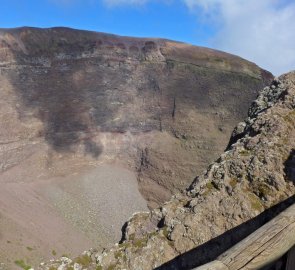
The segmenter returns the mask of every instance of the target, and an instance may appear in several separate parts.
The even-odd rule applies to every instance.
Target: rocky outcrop
[[[132,213],[138,211],[147,211],[147,204],[151,209],[170,199],[171,195],[187,187],[198,174],[224,150],[234,125],[245,117],[250,104],[260,89],[273,79],[272,75],[250,62],[230,54],[168,40],[148,38],[141,39],[63,28],[42,29],[32,28],[0,29],[0,231],[0,261],[7,263],[24,258],[50,257],[53,252],[57,257],[64,253],[78,254],[83,250],[95,245],[99,247],[110,246],[121,238],[120,228]],[[32,266],[35,261],[27,261]]]
[[[295,129],[295,71],[274,80],[270,86],[263,89],[256,100],[252,104],[249,110],[249,114],[245,121],[238,124],[232,135],[231,142],[226,150],[204,173],[197,177],[187,190],[177,195],[163,206],[148,213],[137,213],[126,224],[123,241],[112,248],[101,253],[88,253],[89,262],[86,269],[188,269],[202,263],[215,252],[221,251],[224,247],[228,248],[235,240],[239,236],[247,234],[247,229],[252,226],[251,221],[261,224],[266,220],[262,220],[265,213],[269,215],[294,201],[295,183],[294,141]],[[56,267],[61,263],[57,261],[49,265]],[[39,269],[49,269],[47,264]],[[201,254],[202,246],[207,248]],[[226,232],[226,237],[220,237]]]

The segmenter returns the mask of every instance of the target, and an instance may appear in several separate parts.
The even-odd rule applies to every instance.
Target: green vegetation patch
[[[260,201],[258,197],[254,194],[252,193],[248,193],[248,197],[250,201],[252,209],[253,209],[260,212],[263,210],[263,206]]]
[[[164,227],[163,227],[162,231],[164,236],[168,239],[169,234],[168,227],[166,226]]]
[[[83,266],[83,267],[87,267],[88,266],[93,262],[91,258],[92,257],[90,257],[87,255],[83,255],[81,256],[80,256],[75,259],[74,258],[74,262],[79,264]]]
[[[125,253],[121,250],[117,251],[116,251],[114,255],[115,259],[117,260],[122,259],[125,263],[127,261],[127,257]]]
[[[23,260],[19,259],[21,260],[16,260],[15,263],[16,265],[25,270],[28,270],[32,268],[32,267],[28,265],[23,261],[25,260]]]
[[[135,234],[133,233],[134,234],[130,234],[128,238],[129,240],[133,241],[135,238]]]
[[[207,188],[210,192],[213,188],[214,190],[214,186],[212,182],[208,182],[206,185]]]
[[[123,254],[122,253],[121,251],[117,251],[114,253],[114,257],[117,259],[121,258]]]
[[[242,156],[247,156],[251,154],[251,151],[244,149],[242,150],[238,153]]]
[[[234,189],[236,186],[238,182],[237,178],[232,178],[229,183],[232,188]]]
[[[273,192],[272,190],[268,185],[264,184],[260,184],[258,188],[259,193],[260,197],[268,198],[266,197],[273,194]]]
[[[127,249],[128,248],[132,245],[130,244],[132,243],[127,242],[119,244],[119,248]]]
[[[293,110],[282,118],[284,119],[284,120],[290,124],[292,124],[293,126],[295,119],[295,110]]]
[[[109,270],[114,270],[116,266],[117,265],[113,264],[111,265],[106,269]]]
[[[218,186],[214,183],[213,182],[209,182],[206,184],[206,188],[207,188],[205,192],[204,193],[205,197],[207,195],[215,189],[216,190],[218,190]]]
[[[147,242],[147,237],[143,237],[145,238],[136,239],[133,243],[136,248],[141,248],[145,246],[146,246]]]

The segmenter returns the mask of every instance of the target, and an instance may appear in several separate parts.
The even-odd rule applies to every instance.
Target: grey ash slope
[[[256,217],[261,213],[280,203],[287,205],[294,201],[295,183],[295,159],[294,155],[295,143],[293,139],[295,134],[295,71],[274,80],[270,87],[264,88],[250,107],[248,118],[237,126],[232,136],[231,143],[226,151],[221,155],[217,161],[211,164],[205,172],[195,179],[188,190],[176,195],[173,199],[149,213],[137,213],[129,221],[124,231],[125,241],[102,253],[85,253],[92,261],[87,263],[87,269],[132,269],[137,270],[160,269],[190,269],[197,264],[203,261],[204,257],[210,257],[212,252],[222,250],[224,245],[228,246],[235,237],[234,232],[227,235],[226,239],[216,237],[249,220]],[[189,255],[181,257],[177,260],[172,259],[197,247],[214,238],[203,254],[193,252]],[[59,266],[61,261],[48,264],[53,267]],[[74,263],[63,262],[64,267]],[[39,269],[49,269],[47,264]],[[238,232],[245,235],[245,228]]]
[[[139,39],[64,28],[40,29],[36,28],[0,29],[0,179],[1,183],[0,196],[1,232],[0,259],[12,262],[17,259],[27,257],[33,258],[48,257],[54,248],[58,254],[71,252],[76,255],[80,250],[94,245],[103,246],[119,241],[120,229],[124,222],[133,212],[146,209],[146,201],[151,208],[169,199],[171,195],[189,185],[194,178],[225,149],[233,126],[246,116],[247,109],[259,89],[272,79],[272,75],[249,62],[233,55],[177,42],[159,39]],[[129,195],[116,199],[111,196],[103,196],[105,202],[96,201],[91,194],[91,190],[87,182],[106,194],[113,190],[120,194],[119,186],[124,183],[122,190],[130,190]],[[122,200],[123,209],[113,208],[112,214],[116,219],[109,220],[107,206]],[[79,215],[71,205],[81,204]],[[85,215],[89,212],[89,219],[85,227]],[[113,227],[104,226],[109,223],[115,222]],[[120,172],[128,177],[119,178]],[[28,251],[27,246],[34,248]]]

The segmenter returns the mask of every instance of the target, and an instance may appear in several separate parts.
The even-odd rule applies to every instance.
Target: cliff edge
[[[89,258],[87,269],[132,269],[136,270],[165,269],[189,269],[202,263],[215,252],[216,254],[232,244],[238,236],[247,235],[247,229],[243,224],[247,224],[248,228],[254,225],[248,222],[256,219],[256,223],[264,224],[263,215],[271,210],[276,211],[294,202],[295,182],[295,143],[293,139],[295,134],[295,71],[274,80],[270,86],[263,89],[250,107],[248,116],[245,121],[238,124],[232,135],[231,141],[227,149],[204,173],[197,177],[187,190],[174,196],[171,200],[160,207],[148,213],[137,213],[129,220],[124,229],[124,238],[121,243],[101,253],[97,253],[93,251],[85,252],[83,256]],[[78,266],[79,261],[65,262],[66,258],[62,260],[50,263],[51,267],[74,265]],[[49,265],[43,265],[39,269],[49,269]],[[206,247],[201,253],[197,249],[202,249],[202,245]],[[219,237],[227,232],[226,237]]]

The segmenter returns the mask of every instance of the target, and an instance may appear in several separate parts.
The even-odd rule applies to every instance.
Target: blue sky
[[[196,45],[205,46],[233,53],[252,61],[276,74],[286,72],[295,68],[295,6],[294,1],[288,0],[149,0],[0,0],[0,27],[5,28],[23,26],[48,27],[57,26],[66,26],[81,29],[113,33],[121,35],[153,37],[162,37],[186,42]]]
[[[152,1],[146,4],[108,4],[107,1],[71,0],[28,0],[24,1],[20,0],[0,0],[1,8],[0,27],[34,26],[41,27],[65,26],[82,29],[113,33],[123,35],[147,37],[162,37],[186,42],[198,45],[208,45],[206,41],[212,34],[213,29],[208,26],[198,27],[197,18],[187,7],[184,1]]]

